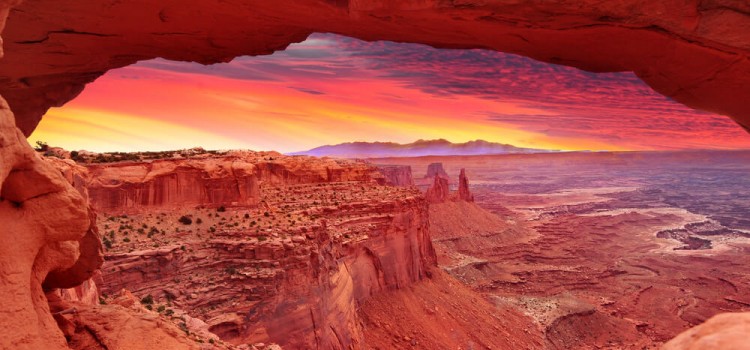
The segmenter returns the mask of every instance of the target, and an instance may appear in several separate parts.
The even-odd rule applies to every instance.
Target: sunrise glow
[[[62,108],[51,108],[29,140],[41,140],[63,148],[99,151],[134,151],[176,149],[199,146],[211,149],[232,149],[241,148],[287,152],[303,150],[322,145],[354,141],[389,141],[407,143],[415,140],[444,138],[457,143],[477,139],[512,144],[519,147],[568,150],[629,150],[715,148],[750,148],[750,136],[727,117],[692,110],[657,94],[630,73],[594,74],[507,54],[477,50],[439,50],[420,45],[384,42],[368,43],[339,36],[316,34],[306,41],[270,56],[239,58],[230,63],[210,66],[155,60],[112,71],[88,86],[80,96]]]

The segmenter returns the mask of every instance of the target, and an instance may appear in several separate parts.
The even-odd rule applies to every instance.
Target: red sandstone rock
[[[630,0],[606,2],[561,0],[528,2],[508,1],[367,0],[333,1],[312,0],[195,2],[187,6],[176,0],[122,2],[111,0],[92,3],[73,0],[25,0],[11,10],[4,33],[6,57],[0,62],[0,92],[10,103],[17,116],[17,123],[28,136],[48,107],[61,105],[74,97],[89,83],[108,70],[155,57],[206,63],[224,62],[241,55],[267,54],[303,39],[312,32],[331,32],[363,39],[423,43],[445,48],[484,48],[524,55],[547,62],[568,65],[592,71],[632,71],[657,91],[689,106],[731,116],[746,128],[750,123],[750,89],[746,88],[750,73],[750,19],[747,3],[735,0],[685,1]],[[18,1],[3,1],[0,16]]]
[[[412,175],[412,170],[410,166],[386,165],[377,166],[378,170],[383,174],[385,180],[384,183],[385,185],[394,186],[401,186],[403,187],[414,186],[414,181]]]
[[[99,228],[112,244],[103,267],[100,288],[107,295],[126,288],[140,297],[150,294],[158,305],[170,304],[205,322],[208,331],[235,343],[274,342],[293,348],[343,348],[362,343],[362,331],[356,305],[383,291],[405,287],[427,276],[436,261],[429,234],[426,202],[416,189],[375,185],[373,167],[364,163],[302,157],[291,157],[275,154],[272,162],[266,153],[247,152],[243,155],[234,153],[199,159],[166,159],[158,161],[160,169],[173,169],[159,172],[159,177],[170,179],[187,167],[202,172],[198,189],[210,182],[231,183],[238,172],[222,170],[222,164],[243,165],[258,185],[254,200],[237,203],[221,212],[211,208],[197,208],[195,203],[174,201],[156,206],[142,206],[134,213],[130,201],[109,202],[103,206],[99,201],[122,193],[125,189],[147,187],[155,176],[143,175],[142,169],[153,163],[89,164],[84,183],[94,205],[105,211]],[[195,221],[189,225],[178,224],[176,217],[187,214]],[[143,224],[153,227],[155,235],[135,232]],[[200,203],[215,208],[224,202],[209,199]],[[105,185],[119,179],[115,186]]]
[[[58,324],[65,334],[68,340],[68,349],[80,350],[107,349],[111,350],[116,349],[129,350],[178,349],[183,350],[194,349],[226,349],[226,346],[207,344],[203,347],[194,339],[190,339],[187,334],[173,323],[152,312],[148,312],[137,304],[133,304],[129,307],[124,307],[116,304],[108,305],[88,305],[74,302],[54,301],[51,306]]]
[[[750,349],[750,344],[747,337],[750,332],[750,313],[724,313],[712,317],[702,324],[687,330],[665,344],[661,350],[715,350],[732,349],[741,350]]]
[[[425,178],[431,179],[435,177],[435,176],[439,176],[446,179],[450,182],[450,178],[446,172],[444,168],[442,163],[432,163],[428,165],[427,172],[425,176]]]
[[[91,228],[91,219],[83,198],[63,177],[56,169],[38,157],[15,126],[13,117],[4,101],[0,97],[0,217],[2,241],[0,248],[0,319],[0,327],[3,331],[0,340],[0,349],[65,349],[65,339],[49,311],[42,284],[50,272],[71,269],[80,272],[59,280],[61,285],[79,285],[91,276],[84,272],[95,265],[97,261],[81,261],[88,259],[98,260],[97,251],[87,246],[99,238],[86,232]],[[82,255],[81,242],[86,246]],[[51,282],[53,288],[58,284]]]
[[[233,151],[223,156],[183,159],[166,159],[150,161],[91,164],[85,166],[83,184],[92,204],[97,210],[122,212],[146,208],[163,208],[194,207],[200,205],[217,206],[254,206],[259,204],[261,182],[267,185],[346,181],[368,181],[374,178],[376,169],[363,163],[307,157],[286,157],[274,152]]]
[[[474,202],[474,197],[469,188],[469,182],[467,177],[465,173],[465,169],[461,168],[459,176],[458,199],[463,201],[470,202]]]
[[[447,179],[437,175],[435,175],[434,180],[432,186],[428,188],[425,194],[425,197],[429,203],[442,203],[448,200],[450,196],[449,189],[449,184]]]

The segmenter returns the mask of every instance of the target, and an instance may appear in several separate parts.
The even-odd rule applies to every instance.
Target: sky
[[[111,71],[90,84],[79,97],[59,108],[51,108],[30,138],[31,143],[39,140],[71,150],[108,151],[140,151],[190,148],[274,150],[282,152],[301,151],[328,144],[357,141],[386,141],[406,143],[421,139],[446,139],[457,143],[480,139],[523,147],[562,150],[612,150],[733,149],[750,148],[750,135],[727,117],[690,109],[653,91],[630,72],[595,74],[573,68],[539,62],[522,56],[483,50],[454,50],[436,49],[423,45],[388,42],[367,42],[330,34],[314,34],[304,41],[272,55],[236,58],[233,62],[206,66],[200,64],[156,59]]]

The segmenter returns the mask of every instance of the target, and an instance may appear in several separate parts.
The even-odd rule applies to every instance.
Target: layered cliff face
[[[413,179],[411,166],[391,165],[378,165],[377,167],[379,171],[383,174],[384,178],[384,184],[391,186],[399,186],[403,187],[414,186],[415,184]]]
[[[102,211],[135,211],[143,209],[186,207],[202,205],[215,207],[222,206],[257,206],[260,200],[259,184],[288,184],[340,181],[365,181],[376,180],[382,177],[375,169],[362,163],[303,157],[284,157],[276,152],[234,151],[215,156],[210,153],[199,154],[190,158],[162,159],[147,161],[108,163],[86,163],[86,190],[94,207]]]
[[[155,57],[206,63],[224,62],[240,55],[266,54],[300,41],[313,32],[337,33],[362,39],[422,43],[445,48],[481,48],[514,53],[553,63],[568,65],[592,71],[632,71],[657,91],[692,107],[728,115],[746,127],[750,124],[750,90],[745,88],[750,75],[750,9],[746,2],[734,0],[677,1],[630,0],[613,2],[560,0],[524,2],[513,1],[367,0],[311,0],[194,2],[187,6],[179,0],[148,0],[83,2],[75,0],[7,0],[0,3],[0,14],[4,15],[13,4],[3,36],[7,55],[0,63],[0,94],[7,99],[17,115],[17,123],[28,136],[48,107],[61,105],[74,97],[90,82],[108,70]]]
[[[402,288],[427,277],[436,261],[429,234],[427,203],[417,189],[378,185],[382,180],[374,168],[363,163],[275,155],[273,160],[266,154],[252,152],[237,160],[235,155],[210,156],[204,159],[169,159],[144,163],[90,164],[85,182],[92,203],[103,211],[99,224],[107,251],[98,287],[105,296],[127,288],[140,298],[151,296],[154,309],[181,311],[206,322],[208,330],[227,341],[239,344],[273,341],[294,348],[360,348],[363,342],[357,306],[378,292]],[[191,202],[166,201],[162,202],[110,201],[114,197],[129,198],[155,192],[156,184],[182,181],[186,167],[192,172],[189,178],[203,180],[187,184],[199,189],[209,187],[213,183],[248,183],[236,179],[237,173],[252,179],[254,199],[224,203],[229,196],[203,197]],[[142,169],[173,169],[172,173],[152,170],[153,176]],[[140,203],[140,210],[132,211],[133,203]],[[108,187],[109,179],[121,179]],[[245,172],[236,171],[240,162]]]

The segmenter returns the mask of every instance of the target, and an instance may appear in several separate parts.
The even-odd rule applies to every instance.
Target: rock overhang
[[[744,102],[750,100],[750,18],[748,5],[738,1],[720,0],[690,2],[669,0],[656,1],[634,0],[611,2],[558,0],[554,1],[467,0],[457,1],[393,0],[213,1],[195,3],[190,6],[175,0],[121,2],[113,0],[89,3],[72,0],[27,0],[20,3],[10,1],[0,5],[10,9],[7,25],[3,34],[6,57],[0,60],[0,94],[7,99],[16,116],[16,124],[28,136],[49,107],[62,105],[79,94],[86,85],[109,70],[156,57],[207,64],[228,61],[238,56],[270,54],[315,32],[330,32],[366,40],[386,40],[427,44],[439,48],[480,48],[519,54],[543,61],[571,66],[595,72],[632,71],[658,92],[691,107],[728,115],[746,128],[750,123],[750,107]]]

